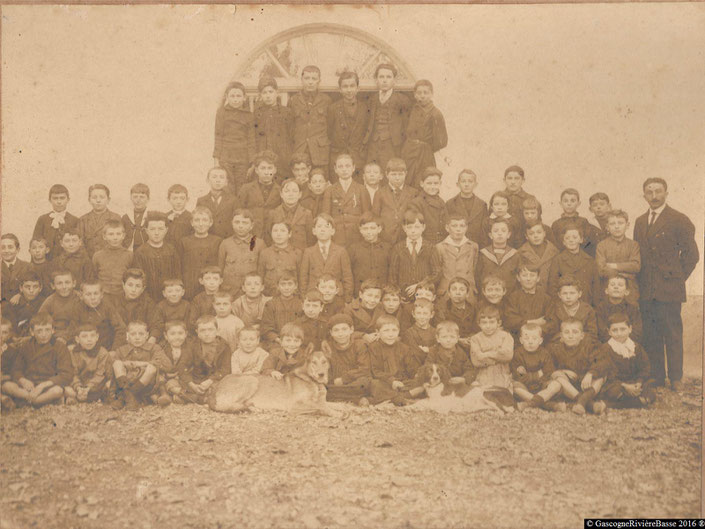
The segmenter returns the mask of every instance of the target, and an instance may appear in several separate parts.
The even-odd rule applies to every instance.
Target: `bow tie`
[[[53,211],[48,215],[52,220],[51,226],[55,229],[59,229],[61,225],[65,223],[65,219],[66,211],[58,212]]]

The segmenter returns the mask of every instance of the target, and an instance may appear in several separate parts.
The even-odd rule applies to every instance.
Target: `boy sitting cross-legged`
[[[369,403],[371,374],[370,367],[370,357],[367,345],[363,340],[353,338],[355,331],[351,316],[344,314],[336,314],[329,321],[329,329],[330,339],[323,344],[324,353],[328,348],[330,352],[330,377],[331,383],[328,388],[327,401],[348,401],[363,404]]]
[[[164,353],[158,344],[149,342],[150,335],[148,326],[144,321],[134,320],[127,324],[126,343],[111,352],[112,362],[112,374],[110,404],[116,409],[120,409],[124,406],[127,411],[137,411],[154,394],[158,391],[158,370],[156,366],[156,358]],[[168,405],[172,400],[160,396],[157,403],[161,406]]]
[[[67,347],[63,342],[55,340],[53,334],[53,322],[50,316],[46,314],[37,314],[29,321],[29,327],[31,338],[18,347],[17,353],[12,368],[12,379],[3,383],[2,389],[4,394],[13,397],[16,401],[29,403],[36,407],[62,399],[64,395],[64,387],[69,386],[73,379],[73,368]]]
[[[650,366],[648,356],[641,345],[633,341],[630,337],[632,326],[627,314],[615,313],[608,317],[610,339],[606,344],[602,345],[597,353],[599,365],[595,368],[596,376],[604,376],[606,381],[600,392],[600,397],[605,398],[607,407],[618,408],[637,408],[646,407],[654,401],[655,395],[653,387],[655,381],[650,378]]]
[[[518,409],[522,410],[528,407],[540,407],[554,411],[565,411],[566,407],[565,403],[547,402],[553,396],[553,390],[557,389],[555,381],[551,382],[550,377],[554,370],[552,355],[543,345],[543,336],[541,326],[535,323],[526,323],[521,326],[519,337],[520,346],[516,348],[510,366],[513,377],[513,390],[515,397],[519,400]],[[550,383],[555,384],[548,392],[546,386]]]
[[[95,402],[104,397],[112,362],[110,355],[106,349],[98,344],[98,330],[93,324],[83,324],[76,327],[75,338],[76,345],[71,352],[71,357],[74,370],[74,376],[72,384],[64,389],[67,404],[74,404],[78,402]]]
[[[552,382],[545,389],[546,396],[551,397],[561,392],[569,401],[576,401],[571,410],[577,414],[584,414],[586,409],[590,409],[596,414],[600,414],[605,408],[604,403],[592,401],[599,392],[604,382],[604,378],[597,378],[591,370],[597,366],[595,352],[598,346],[595,340],[584,333],[582,321],[575,319],[568,319],[560,323],[560,340],[549,345],[555,370],[551,375]]]

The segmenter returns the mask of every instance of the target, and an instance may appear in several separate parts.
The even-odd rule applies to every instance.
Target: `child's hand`
[[[588,372],[584,377],[581,383],[581,389],[584,391],[590,388],[592,384],[593,378],[592,374]]]
[[[428,346],[418,346],[419,348],[420,349],[426,353],[429,353],[430,349]]]
[[[464,383],[466,382],[465,377],[459,376],[455,376],[457,377],[452,377],[450,378],[449,383],[454,384],[459,384]]]
[[[635,397],[639,396],[641,393],[641,388],[636,385],[638,384],[634,384],[622,383],[622,385],[624,389],[630,396]]]
[[[468,346],[470,345],[471,339],[470,337],[464,337],[466,338],[461,338],[459,339],[459,343],[463,345]]]
[[[281,372],[277,371],[272,371],[270,374],[272,378],[276,380],[280,380],[283,378],[283,374]]]
[[[405,288],[405,293],[407,297],[410,297],[414,295],[416,291],[418,284],[417,282],[417,284],[413,284]]]
[[[606,263],[606,268],[614,270],[617,270],[618,268],[617,264],[615,263]]]
[[[193,382],[189,382],[188,385],[191,390],[198,394],[202,394],[203,392],[200,387],[200,386],[196,384]]]
[[[341,386],[343,385],[343,381],[341,377],[336,377],[333,382],[335,386]]]
[[[396,380],[392,382],[392,388],[396,390],[399,390],[403,388],[404,386],[404,384],[400,381]]]
[[[544,377],[542,376],[544,375],[542,370],[540,368],[538,372],[537,371],[537,376],[540,378]]]
[[[378,340],[378,336],[379,336],[377,332],[373,332],[375,333],[370,333],[363,335],[363,340],[367,343],[369,344],[374,342]]]
[[[13,305],[17,305],[19,302],[21,298],[21,294],[17,293],[19,294],[14,295],[10,300],[10,303]]]
[[[526,369],[522,366],[521,366],[517,368],[517,374],[521,375],[523,376],[527,374],[527,373]]]
[[[25,378],[21,378],[19,381],[19,384],[25,391],[29,392],[33,391],[35,387],[33,383],[29,380]]]

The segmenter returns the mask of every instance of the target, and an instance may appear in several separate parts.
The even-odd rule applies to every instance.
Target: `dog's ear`
[[[323,341],[321,347],[321,349],[325,357],[330,360],[330,359],[332,355],[332,351],[329,344],[328,345],[327,341]],[[311,348],[308,352],[310,355],[313,351],[313,344],[310,344],[310,348]]]

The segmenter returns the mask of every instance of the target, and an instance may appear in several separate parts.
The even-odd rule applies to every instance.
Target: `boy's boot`
[[[0,409],[3,414],[11,411],[15,409],[16,407],[14,400],[10,396],[6,395],[2,395],[0,405]]]
[[[139,399],[135,393],[132,389],[127,389],[123,391],[123,397],[125,405],[125,409],[128,411],[136,411],[140,409],[141,405]]]
[[[165,407],[172,403],[172,399],[166,390],[166,388],[162,385],[159,390],[159,395],[157,398],[157,404],[161,407]]]
[[[594,398],[596,394],[594,388],[590,388],[578,395],[577,402],[573,405],[572,410],[574,414],[580,415],[584,415],[586,412],[586,407],[590,401]]]

